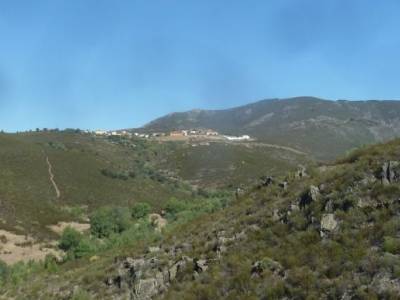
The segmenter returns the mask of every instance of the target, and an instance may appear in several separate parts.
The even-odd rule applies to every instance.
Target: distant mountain
[[[313,97],[296,97],[298,98],[264,100],[243,106],[222,110],[194,110],[186,112],[173,113],[155,120],[144,126],[144,131],[166,131],[178,129],[197,128],[210,128],[225,134],[248,134],[261,141],[288,146],[307,152],[319,159],[331,159],[351,149],[361,145],[385,141],[400,135],[400,101],[351,101],[341,100],[335,101],[325,100]]]

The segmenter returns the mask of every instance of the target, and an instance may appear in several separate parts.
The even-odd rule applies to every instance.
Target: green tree
[[[82,234],[76,230],[70,227],[66,227],[68,228],[65,228],[60,239],[59,244],[59,248],[67,252],[68,251],[77,247],[82,238]]]
[[[117,207],[105,207],[97,210],[90,216],[91,233],[99,238],[108,237],[113,233],[120,233],[125,230],[129,228],[130,224],[130,219],[129,210],[125,208]]]

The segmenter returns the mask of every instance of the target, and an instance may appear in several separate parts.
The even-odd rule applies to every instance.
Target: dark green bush
[[[8,266],[4,261],[0,260],[0,285],[2,285],[6,282],[10,272],[10,270]]]
[[[68,251],[77,247],[82,238],[82,234],[70,227],[66,227],[63,232],[58,245],[60,249],[67,252]]]
[[[97,237],[101,238],[110,236],[113,233],[120,233],[129,228],[130,224],[130,216],[128,208],[114,207],[105,207],[97,210],[90,216],[91,233]]]
[[[113,171],[108,169],[102,169],[101,172],[103,176],[109,177],[113,179],[128,180],[130,176],[126,174],[126,172],[117,171]]]

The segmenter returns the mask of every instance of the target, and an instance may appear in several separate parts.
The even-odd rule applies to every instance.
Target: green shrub
[[[165,209],[168,215],[175,217],[178,213],[183,211],[187,209],[187,204],[184,202],[175,198],[171,198],[167,201]]]
[[[147,203],[141,202],[135,203],[131,210],[131,216],[135,219],[139,219],[145,217],[149,214],[151,210],[151,206]]]
[[[77,247],[82,238],[82,234],[74,229],[70,227],[66,227],[63,232],[58,245],[60,249],[67,252],[68,251]]]
[[[8,266],[4,261],[0,260],[0,285],[4,285],[6,282],[10,272],[10,270]]]
[[[128,209],[119,207],[106,207],[96,210],[90,217],[91,233],[99,238],[108,237],[113,233],[120,233],[129,228],[130,224],[130,217]]]
[[[94,254],[96,251],[96,247],[93,242],[89,239],[87,238],[83,238],[79,243],[75,249],[74,247],[73,253],[75,258],[80,258],[88,256]]]
[[[74,293],[71,300],[88,300],[92,299],[92,296],[86,291],[81,289],[77,289]]]
[[[394,254],[399,254],[400,252],[400,240],[399,238],[385,237],[384,236],[384,240],[383,247],[384,251]]]
[[[58,268],[57,261],[56,257],[52,254],[47,254],[44,260],[44,268],[50,272],[54,272],[57,271]]]
[[[128,180],[130,175],[125,172],[118,171],[114,171],[107,169],[102,169],[101,171],[102,175],[113,179]]]

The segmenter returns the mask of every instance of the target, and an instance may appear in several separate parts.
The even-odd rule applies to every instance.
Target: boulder
[[[198,273],[204,272],[208,269],[207,260],[203,259],[198,259],[200,260],[195,260],[194,263],[194,270]]]
[[[309,194],[312,200],[313,201],[317,201],[320,194],[320,192],[319,188],[313,185],[310,186]]]
[[[149,218],[150,223],[154,226],[156,231],[161,232],[163,228],[167,225],[167,220],[164,218],[159,214],[153,213],[154,214],[150,214],[148,218]]]
[[[335,220],[335,215],[331,213],[329,213],[323,215],[320,224],[321,231],[321,235],[322,235],[326,232],[331,232],[335,230],[338,226],[338,223],[336,219]]]

